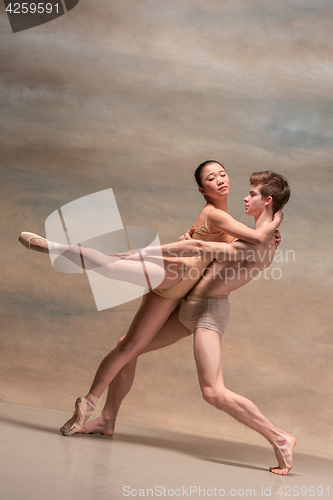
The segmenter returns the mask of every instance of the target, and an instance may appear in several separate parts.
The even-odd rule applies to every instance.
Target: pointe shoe
[[[33,233],[27,232],[22,232],[19,237],[19,241],[25,248],[43,253],[49,253],[48,248],[48,240],[40,236]],[[46,247],[31,246],[31,241],[33,238],[37,238],[46,242]]]
[[[69,436],[73,434],[78,432],[83,426],[85,422],[85,418],[91,416],[96,406],[90,402],[85,398],[78,398],[75,403],[75,410],[72,418],[67,422],[71,424],[66,428],[67,421],[60,429],[60,432],[65,436]],[[89,409],[88,404],[91,408],[93,409]],[[74,419],[72,423],[69,422]]]

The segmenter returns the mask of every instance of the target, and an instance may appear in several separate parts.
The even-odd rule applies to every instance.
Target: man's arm
[[[211,260],[226,261],[236,261],[253,260],[256,254],[260,249],[262,245],[254,245],[240,240],[230,243],[212,242],[208,242],[200,240],[188,240],[184,241],[180,241],[170,244],[166,244],[159,247],[164,257],[197,257],[202,256],[207,257]],[[145,255],[151,255],[156,251],[151,247],[144,250]]]
[[[179,241],[189,240],[192,239],[191,234],[192,234],[191,231],[193,232],[194,231],[190,230],[188,231],[184,234],[179,237],[178,240]]]
[[[152,246],[141,249],[131,251],[130,253],[112,253],[111,255],[120,257],[124,259],[135,260],[145,257],[184,257],[197,257],[201,256],[208,257],[211,261],[215,260],[222,261],[237,261],[256,260],[258,256],[263,244],[254,245],[245,241],[237,240],[231,243],[211,242],[200,240],[195,240],[191,239],[178,241],[170,244],[166,244],[158,246]],[[274,232],[271,238],[274,239]]]

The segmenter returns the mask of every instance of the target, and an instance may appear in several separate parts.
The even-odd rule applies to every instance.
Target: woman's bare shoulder
[[[226,219],[228,216],[227,212],[221,209],[216,209],[213,207],[214,208],[209,211],[208,211],[206,215],[207,221],[208,221],[212,224],[217,223]]]
[[[210,206],[211,205],[206,205],[201,211],[198,217],[194,223],[192,227],[197,228],[204,224],[206,222],[207,216],[210,210],[215,210],[214,207]]]

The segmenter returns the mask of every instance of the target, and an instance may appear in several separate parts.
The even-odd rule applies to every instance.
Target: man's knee
[[[228,406],[228,402],[227,393],[225,387],[220,385],[221,386],[212,387],[208,386],[202,388],[202,396],[205,401],[213,406],[222,410]]]

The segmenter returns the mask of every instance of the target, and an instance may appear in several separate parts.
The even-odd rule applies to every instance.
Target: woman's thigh
[[[158,333],[166,323],[170,315],[178,305],[179,299],[173,299],[163,298],[150,291],[148,294],[144,295],[140,306],[132,322],[126,335],[121,343],[119,344],[120,350],[126,350],[135,348],[136,351],[143,351],[146,347]]]
[[[147,346],[141,354],[149,352],[163,348],[173,344],[186,337],[192,335],[192,332],[189,330],[179,321],[177,312],[174,311],[169,317],[163,327],[159,331],[156,335]]]
[[[159,258],[147,258],[140,260],[121,260],[114,261],[114,257],[110,257],[102,255],[99,265],[94,262],[94,267],[89,268],[106,277],[112,279],[128,282],[152,289],[156,288],[161,289],[167,289],[177,284],[182,279],[184,272],[184,263],[182,258],[175,258],[171,260]],[[85,249],[86,252],[91,249]]]

